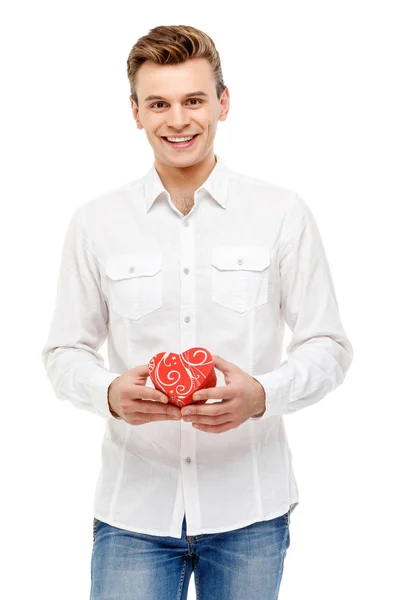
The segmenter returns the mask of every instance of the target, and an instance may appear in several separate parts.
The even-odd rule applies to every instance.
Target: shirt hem
[[[186,536],[197,536],[206,534],[223,533],[236,530],[261,521],[274,519],[284,514],[290,510],[291,514],[299,503],[299,499],[292,499],[289,504],[285,503],[284,508],[278,509],[267,515],[263,515],[259,518],[253,519],[248,519],[242,522],[230,525],[226,525],[220,528],[203,528],[202,531],[186,532]],[[95,518],[115,527],[136,533],[140,533],[160,537],[171,537],[177,539],[181,539],[182,535],[181,532],[179,536],[171,535],[171,531],[159,531],[151,530],[146,528],[138,527],[134,529],[130,526],[117,520],[102,516],[98,513],[94,511],[94,516]],[[182,530],[182,526],[180,523],[180,533]]]
[[[298,500],[294,499],[288,504],[286,503],[284,508],[278,509],[274,511],[268,515],[262,515],[258,518],[254,519],[248,519],[240,523],[233,525],[229,525],[219,528],[215,529],[203,528],[202,531],[186,532],[188,536],[198,536],[206,534],[220,533],[224,533],[246,527],[255,523],[261,522],[267,520],[271,520],[276,518],[285,514],[290,510],[290,514],[292,513],[295,507],[299,504]]]
[[[137,527],[134,529],[126,524],[111,518],[102,516],[95,512],[93,517],[114,527],[135,533],[141,533],[150,535],[154,536],[165,537],[176,537],[170,535],[170,531],[166,532],[150,530],[145,528]]]

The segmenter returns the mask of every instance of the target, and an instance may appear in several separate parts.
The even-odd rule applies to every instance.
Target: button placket
[[[181,352],[186,350],[196,345],[195,314],[195,247],[194,222],[192,218],[188,220],[184,220],[180,232],[180,266],[182,275],[180,279],[181,287],[180,302],[180,334]],[[192,427],[191,422],[186,422],[181,419],[181,443],[180,454],[182,463],[181,476],[186,508],[191,511],[192,526],[196,528],[200,525],[197,521],[196,515],[200,514],[197,473],[195,462],[196,452],[197,431]]]
[[[181,340],[182,348],[188,348],[194,345],[194,322],[193,317],[195,297],[194,281],[193,278],[186,277],[181,279],[181,316],[183,324]],[[185,219],[183,223],[185,230],[181,232],[181,262],[185,261],[186,265],[182,270],[185,275],[190,274],[190,268],[194,263],[194,248],[193,225],[189,220]],[[192,322],[192,326],[188,328],[186,325],[190,325]]]

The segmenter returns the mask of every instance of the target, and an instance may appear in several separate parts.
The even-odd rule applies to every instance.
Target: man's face
[[[227,87],[218,101],[214,76],[207,60],[203,58],[197,58],[175,65],[157,65],[147,60],[140,68],[137,78],[137,91],[139,107],[131,100],[133,114],[139,129],[143,128],[157,160],[174,167],[186,167],[202,161],[209,153],[213,153],[213,142],[219,120],[225,120],[229,109],[229,93]],[[192,135],[196,136],[187,147],[176,146],[163,138]],[[148,99],[150,95],[158,98]]]

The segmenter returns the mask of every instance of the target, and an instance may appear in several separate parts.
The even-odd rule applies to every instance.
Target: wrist
[[[115,412],[111,406],[109,402],[108,405],[109,403],[109,408],[111,415],[115,418],[122,418],[116,413]]]
[[[258,413],[253,415],[253,417],[257,418],[262,416],[265,412],[266,408],[266,392],[264,388],[258,380],[254,380],[259,384],[260,390],[260,402],[256,403],[259,405],[255,408],[259,411]]]
[[[121,418],[114,410],[111,404],[110,399],[110,394],[109,394],[112,383],[110,385],[107,392],[107,397],[108,405],[111,415],[115,418],[121,419],[119,418]]]

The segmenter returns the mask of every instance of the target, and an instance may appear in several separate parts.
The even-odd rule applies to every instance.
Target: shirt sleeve
[[[267,373],[253,376],[264,388],[266,395],[266,409],[260,417],[250,417],[257,421],[273,416],[295,412],[318,401],[342,383],[353,359],[353,349],[341,322],[336,295],[329,266],[317,224],[308,205],[295,193],[282,227],[282,241],[278,254],[281,291],[280,304],[285,321],[292,332],[292,338],[286,350],[287,358],[278,369]]]
[[[121,374],[112,372],[105,368],[103,358],[98,351],[108,335],[108,311],[101,289],[98,265],[87,232],[85,206],[81,205],[75,212],[70,220],[64,240],[57,286],[55,307],[46,342],[42,350],[42,360],[52,387],[57,398],[68,401],[78,408],[90,411],[104,417],[113,417],[108,406],[108,386]]]

